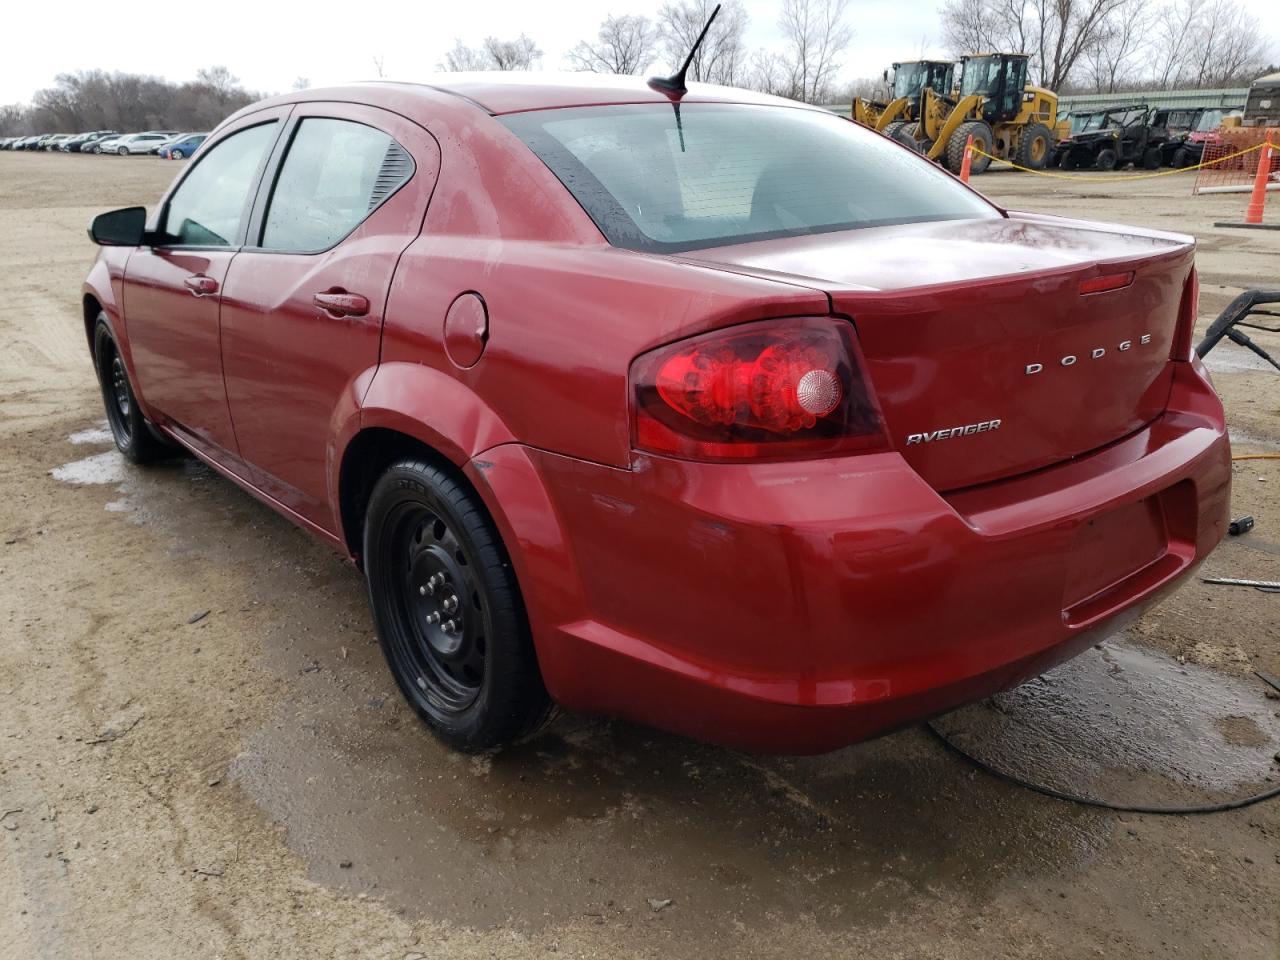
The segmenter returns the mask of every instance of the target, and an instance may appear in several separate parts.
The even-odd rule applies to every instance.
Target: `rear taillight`
[[[1199,286],[1197,270],[1193,266],[1185,284],[1179,310],[1178,322],[1171,350],[1171,359],[1178,361],[1189,361],[1191,357],[1195,325],[1198,319],[1199,301]]]
[[[809,457],[885,447],[883,424],[858,360],[858,350],[849,323],[828,318],[793,318],[758,322],[720,330],[652,351],[636,360],[631,370],[635,413],[634,441],[638,449],[690,459],[727,460]]]

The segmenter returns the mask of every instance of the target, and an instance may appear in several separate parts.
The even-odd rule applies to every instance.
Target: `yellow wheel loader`
[[[968,136],[973,135],[974,146],[985,153],[1034,170],[1044,169],[1054,151],[1058,98],[1054,92],[1026,83],[1028,55],[996,53],[962,57],[962,74],[958,97],[945,96],[930,89],[923,90],[918,119],[899,128],[896,138],[942,164],[955,173],[959,173]],[[974,154],[971,165],[971,174],[984,172],[991,162],[988,156]]]
[[[949,61],[922,60],[894,64],[892,91],[893,98],[887,103],[855,97],[852,108],[853,118],[856,122],[892,136],[901,126],[917,120],[924,90],[929,89],[948,95],[952,92],[955,64]],[[885,82],[888,83],[888,71],[885,71]]]

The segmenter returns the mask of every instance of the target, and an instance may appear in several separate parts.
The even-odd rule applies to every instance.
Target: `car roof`
[[[418,82],[372,81],[328,88],[305,90],[272,98],[248,108],[252,110],[271,105],[329,99],[346,100],[379,105],[389,98],[401,101],[406,98],[438,103],[442,94],[465,101],[492,115],[564,107],[627,103],[671,103],[668,95],[650,88],[644,78],[586,73],[521,72],[444,73],[425,76]],[[691,82],[681,101],[685,103],[709,102],[758,104],[821,110],[795,101],[738,88]]]

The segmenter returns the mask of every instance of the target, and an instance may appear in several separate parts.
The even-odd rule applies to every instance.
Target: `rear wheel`
[[[1046,167],[1052,152],[1052,133],[1044,124],[1034,123],[1029,125],[1022,131],[1017,150],[1017,163],[1032,170],[1040,170]]]
[[[94,331],[94,356],[108,423],[117,447],[126,458],[135,463],[145,463],[165,458],[174,452],[169,447],[158,440],[140,410],[122,357],[103,315],[100,314]]]
[[[896,125],[889,125],[894,128],[892,133],[888,134],[893,139],[918,153],[925,152],[924,144],[913,135],[918,124],[904,122]]]
[[[383,474],[373,489],[366,514],[364,552],[371,604],[384,654],[399,689],[429,728],[446,743],[463,750],[481,750],[506,744],[535,730],[549,716],[552,704],[541,679],[525,612],[512,566],[494,526],[476,497],[448,472],[423,460],[411,459],[396,463]]]
[[[985,121],[970,121],[961,125],[952,135],[946,146],[945,154],[947,167],[954,173],[960,173],[968,137],[972,134],[975,151],[971,159],[970,170],[972,175],[983,173],[990,165],[990,158],[976,152],[980,150],[989,155],[992,151],[994,136],[991,128]]]
[[[1098,170],[1105,171],[1111,171],[1116,168],[1118,161],[1118,156],[1115,150],[1109,148],[1105,148],[1099,151],[1095,159],[1095,166]]]
[[[1188,151],[1184,148],[1180,147],[1174,153],[1171,164],[1174,168],[1181,169],[1191,165],[1191,159]]]
[[[1150,147],[1144,153],[1142,159],[1142,164],[1145,169],[1150,170],[1154,170],[1159,169],[1162,164],[1162,150],[1158,147]]]

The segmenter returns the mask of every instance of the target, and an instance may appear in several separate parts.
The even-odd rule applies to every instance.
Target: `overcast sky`
[[[544,51],[543,68],[562,69],[564,53],[579,40],[593,36],[606,12],[654,15],[662,0],[620,0],[453,0],[395,4],[318,0],[281,4],[266,0],[226,0],[202,6],[156,0],[11,0],[3,17],[6,41],[0,59],[0,103],[27,102],[35,90],[51,85],[57,73],[97,68],[145,73],[176,80],[192,79],[196,68],[223,63],[249,88],[270,93],[286,91],[300,75],[315,85],[374,78],[373,56],[382,55],[387,78],[410,80],[434,71],[457,37],[474,46],[488,33],[507,38],[526,32]],[[857,33],[845,59],[842,78],[875,76],[893,61],[943,54],[934,15],[939,0],[853,0],[850,19]],[[776,24],[780,0],[744,0],[750,19],[748,48],[781,46]],[[1280,41],[1280,0],[1241,0],[1271,34],[1273,52]]]

